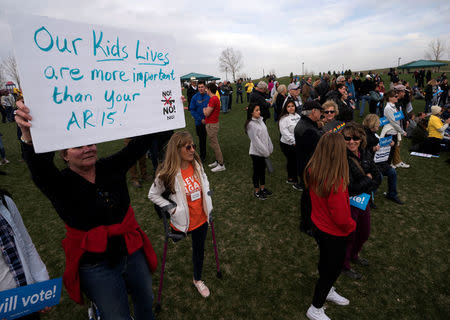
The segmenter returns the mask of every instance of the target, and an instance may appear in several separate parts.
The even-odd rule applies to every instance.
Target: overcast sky
[[[432,39],[440,38],[450,45],[450,0],[421,1],[416,0],[400,1],[394,0],[386,1],[374,0],[330,1],[318,0],[312,1],[290,0],[266,1],[257,0],[197,1],[171,0],[167,1],[123,0],[14,0],[1,0],[0,29],[6,30],[6,18],[21,19],[22,14],[34,14],[92,24],[111,26],[127,29],[169,34],[175,37],[179,56],[178,71],[180,75],[191,72],[210,74],[225,78],[218,68],[218,57],[223,49],[230,47],[242,52],[244,65],[241,72],[253,78],[260,77],[263,72],[273,71],[280,76],[301,73],[303,62],[305,70],[317,73],[321,71],[348,69],[356,70],[396,66],[401,56],[401,64],[424,58],[427,46]],[[11,39],[2,31],[0,46],[0,59],[12,53]],[[443,58],[449,59],[448,49]]]

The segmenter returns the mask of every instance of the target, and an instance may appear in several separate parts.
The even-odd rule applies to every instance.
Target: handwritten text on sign
[[[0,292],[0,319],[15,319],[31,313],[36,312],[45,308],[58,304],[60,300],[62,283],[61,277],[47,281],[41,282],[26,286]]]
[[[26,104],[30,107],[33,118],[32,133],[35,150],[39,152],[49,151],[185,127],[184,114],[180,99],[181,89],[175,64],[175,41],[170,37],[148,33],[134,32],[33,16],[26,19],[17,19],[11,23],[16,47],[16,55]]]

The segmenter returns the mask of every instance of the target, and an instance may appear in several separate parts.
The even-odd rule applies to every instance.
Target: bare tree
[[[426,57],[429,59],[433,59],[436,61],[441,59],[446,49],[446,45],[444,40],[438,38],[433,40],[428,44],[428,48],[426,52]]]
[[[21,88],[20,79],[16,61],[14,56],[11,55],[4,59],[1,66],[6,77],[8,77],[14,81],[21,90]]]
[[[6,79],[4,75],[3,70],[0,65],[0,89],[4,87],[6,82]]]
[[[231,72],[233,79],[234,83],[236,80],[236,75],[242,67],[243,65],[241,52],[232,48],[227,48],[221,52],[221,54],[219,57],[219,70],[223,72]]]

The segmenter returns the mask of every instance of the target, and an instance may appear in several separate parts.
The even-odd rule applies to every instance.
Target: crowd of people
[[[337,293],[334,285],[341,272],[355,281],[363,276],[354,266],[369,266],[369,261],[360,254],[370,234],[371,210],[378,208],[375,199],[383,177],[388,177],[385,198],[400,206],[404,203],[398,196],[396,169],[410,167],[400,157],[401,140],[408,136],[412,137],[412,150],[437,155],[448,148],[448,128],[450,121],[447,80],[444,73],[435,84],[432,106],[416,116],[412,109],[413,91],[407,82],[402,82],[395,72],[391,76],[392,83],[386,89],[379,75],[370,73],[365,76],[358,74],[338,75],[332,79],[328,73],[315,80],[311,77],[291,81],[287,86],[278,82],[275,77],[256,83],[240,79],[235,83],[236,103],[243,103],[244,89],[247,94],[246,119],[242,121],[250,143],[248,152],[252,165],[253,196],[258,200],[266,200],[274,193],[266,187],[265,172],[273,170],[270,157],[274,148],[267,126],[267,120],[273,117],[279,129],[278,143],[286,161],[286,182],[300,192],[300,230],[313,237],[319,246],[319,274],[311,304],[306,314],[309,319],[328,320],[323,306],[326,300],[341,305],[349,305],[349,300]],[[192,237],[193,284],[204,299],[212,293],[202,278],[205,242],[213,208],[210,187],[205,167],[214,172],[225,171],[224,157],[219,142],[219,118],[231,111],[233,88],[227,80],[217,85],[213,82],[191,81],[187,90],[188,109],[194,120],[199,149],[188,131],[168,132],[127,139],[122,150],[98,160],[96,144],[61,150],[60,155],[67,167],[61,170],[54,165],[54,152],[38,154],[34,152],[30,130],[32,117],[21,96],[14,98],[12,110],[9,92],[2,101],[6,121],[14,119],[17,124],[22,154],[35,184],[51,202],[67,229],[63,244],[66,260],[64,283],[71,298],[78,303],[83,303],[83,294],[96,304],[103,319],[130,319],[131,315],[128,299],[130,295],[136,319],[153,319],[152,273],[157,267],[157,258],[149,239],[136,220],[128,191],[127,174],[130,170],[130,184],[140,188],[136,166],[140,162],[142,180],[150,180],[145,168],[145,156],[150,151],[154,168],[154,179],[148,194],[149,200],[169,214],[172,232]],[[48,279],[47,271],[34,248],[24,256],[21,241],[32,244],[11,197],[6,191],[0,190],[0,226],[2,247],[9,244],[12,248],[7,255],[4,249],[0,259],[1,291]],[[364,206],[356,206],[350,200],[351,196],[370,198]],[[216,160],[207,166],[207,138]],[[0,139],[1,164],[5,164],[5,153]],[[13,233],[21,236],[19,242],[10,237]],[[362,123],[354,121],[358,113]],[[13,262],[19,255],[22,263]],[[367,103],[369,112],[366,116],[365,109]]]

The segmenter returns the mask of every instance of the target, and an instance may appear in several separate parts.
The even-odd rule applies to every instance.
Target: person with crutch
[[[169,211],[170,217],[170,224],[175,233],[191,234],[192,240],[192,255],[194,276],[193,283],[203,298],[210,296],[210,291],[202,279],[202,273],[204,257],[204,248],[211,212],[213,208],[208,179],[204,171],[201,160],[196,150],[191,134],[185,131],[175,132],[168,143],[164,161],[158,168],[155,180],[150,189],[148,197],[155,204],[163,210],[172,207]]]

